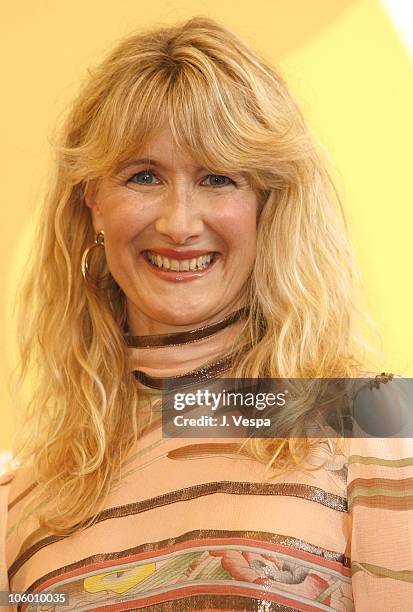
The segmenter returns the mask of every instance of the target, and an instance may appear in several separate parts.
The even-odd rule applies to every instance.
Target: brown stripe
[[[28,495],[32,490],[36,488],[37,484],[38,483],[33,483],[28,487],[21,493],[12,501],[9,503],[8,507],[9,512],[14,506]]]
[[[181,375],[169,377],[153,377],[139,370],[132,371],[137,380],[147,387],[161,390],[165,389],[170,390],[177,388],[181,388],[193,385],[196,382],[203,382],[212,378],[215,378],[227,371],[231,368],[234,358],[232,353],[215,361],[211,364]]]
[[[262,599],[257,599],[250,595],[244,597],[233,595],[226,595],[222,594],[216,595],[196,595],[177,598],[170,601],[137,608],[135,610],[141,612],[185,612],[207,610],[241,611],[250,612],[299,612],[299,608],[294,608],[272,601],[268,598]],[[285,598],[291,598],[290,594],[286,593]]]
[[[124,339],[127,345],[131,347],[139,347],[143,348],[172,346],[191,343],[210,336],[224,329],[233,323],[247,316],[249,311],[248,307],[244,307],[232,313],[231,313],[220,321],[190,330],[180,332],[156,335],[135,336],[131,335],[125,335]]]
[[[264,599],[258,599],[251,595],[242,596],[219,594],[210,594],[208,595],[194,595],[175,598],[173,600],[149,605],[138,606],[138,602],[135,602],[137,607],[128,610],[131,612],[186,612],[206,610],[242,611],[249,612],[300,612],[300,608],[293,608],[271,600],[263,594]],[[104,602],[96,602],[96,606],[92,609],[101,609],[102,603],[104,608]],[[286,593],[283,597],[291,599],[291,593]],[[21,612],[23,606],[21,603],[16,609]]]
[[[39,578],[28,588],[28,592],[37,589],[44,582],[56,577],[61,576],[76,569],[86,567],[92,564],[121,559],[127,556],[144,552],[155,552],[189,540],[197,539],[201,541],[203,545],[207,544],[206,540],[220,538],[245,538],[248,546],[248,540],[254,539],[264,542],[269,542],[315,555],[324,559],[340,563],[345,567],[350,567],[350,559],[341,553],[322,548],[297,538],[266,532],[246,530],[233,531],[227,530],[201,530],[191,531],[174,538],[170,538],[160,541],[147,543],[128,549],[112,553],[103,553],[94,555],[55,570]]]
[[[358,506],[391,510],[413,510],[413,496],[407,497],[383,496],[384,495],[370,496],[365,496],[359,495],[355,497],[351,507]]]
[[[356,478],[349,484],[348,489],[349,494],[353,492],[354,488],[358,487],[362,487],[366,489],[375,488],[377,487],[382,488],[397,490],[402,489],[413,489],[413,478],[398,479],[376,478]]]
[[[31,532],[24,540],[21,544],[17,556],[18,556],[22,553],[20,552],[28,549],[37,542],[43,537],[47,537],[50,532],[47,528],[43,527],[38,527],[35,531]]]
[[[188,612],[192,610],[200,610],[221,609],[226,612],[229,610],[241,610],[247,612],[257,612],[257,610],[262,610],[266,612],[299,612],[298,608],[291,608],[267,599],[263,600],[254,600],[249,597],[244,597],[229,595],[213,595],[205,596],[200,595],[176,599],[172,601],[150,606],[150,611],[157,612]],[[140,611],[145,611],[145,609],[149,612],[149,607],[145,606],[144,608],[139,608]]]
[[[173,449],[167,453],[167,458],[174,460],[181,460],[192,459],[205,456],[206,455],[221,456],[227,454],[235,455],[238,459],[240,457],[252,459],[251,457],[247,450],[246,450],[237,443],[207,443],[190,444]]]
[[[242,495],[262,495],[291,496],[321,504],[337,511],[347,512],[347,503],[346,499],[313,486],[299,483],[267,483],[224,481],[219,482],[203,483],[166,493],[149,499],[120,506],[109,508],[98,513],[93,524],[97,524],[108,519],[126,517],[171,504],[190,500],[213,494],[220,493]],[[9,569],[9,580],[17,572],[30,557],[43,548],[69,536],[51,535],[39,541],[18,556]],[[73,534],[81,525],[77,524],[73,529]]]
[[[2,481],[0,482],[0,486],[5,486],[9,484],[13,481],[14,477],[14,475],[13,475],[11,476],[10,476],[8,480]]]

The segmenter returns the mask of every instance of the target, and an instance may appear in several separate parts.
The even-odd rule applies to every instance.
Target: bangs
[[[203,167],[214,173],[242,173],[255,190],[284,189],[287,183],[299,182],[297,167],[311,152],[297,109],[284,91],[277,75],[258,61],[249,57],[249,51],[234,39],[234,47],[200,30],[196,35],[182,33],[178,36],[138,36],[115,50],[102,65],[93,72],[69,121],[68,129],[69,137],[61,148],[62,162],[73,184],[109,175],[120,165],[141,153],[154,132],[164,125],[169,126],[177,147]]]
[[[173,135],[177,148],[182,150],[199,164],[213,173],[243,172],[254,188],[267,188],[269,177],[274,183],[274,157],[271,153],[271,135],[258,120],[248,100],[252,96],[243,85],[231,82],[225,73],[216,74],[216,69],[205,74],[192,64],[183,63],[173,68],[162,67],[141,75],[139,81],[126,92],[124,87],[119,87],[108,110],[111,116],[102,118],[101,126],[107,128],[101,131],[101,136],[105,135],[104,141],[100,140],[100,173],[110,173],[120,164],[138,155],[145,147],[152,134],[164,124],[168,125]],[[267,165],[268,173],[264,172]]]

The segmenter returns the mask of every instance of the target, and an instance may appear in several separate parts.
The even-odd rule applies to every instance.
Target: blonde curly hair
[[[123,331],[126,321],[125,295],[113,280],[106,289],[98,292],[85,285],[80,271],[82,252],[95,240],[90,213],[83,200],[89,183],[104,176],[137,151],[163,119],[168,122],[175,139],[200,164],[222,174],[235,170],[245,172],[264,205],[259,219],[256,263],[248,283],[249,315],[235,346],[234,377],[355,377],[363,368],[367,346],[357,325],[369,319],[360,306],[356,287],[360,279],[349,243],[343,209],[319,149],[281,75],[232,31],[211,19],[200,16],[172,26],[158,27],[129,36],[114,48],[104,61],[90,71],[56,138],[56,169],[41,213],[30,266],[19,296],[19,336],[21,363],[16,387],[29,382],[30,393],[14,454],[22,464],[30,465],[37,484],[35,493],[40,524],[57,535],[91,524],[125,459],[147,425],[149,414],[141,410],[142,396],[128,367]],[[249,439],[243,448],[261,462],[284,469],[303,461],[308,444],[305,439]],[[96,276],[103,276],[108,270],[104,256],[93,264]],[[295,415],[304,413],[307,407],[294,405]]]

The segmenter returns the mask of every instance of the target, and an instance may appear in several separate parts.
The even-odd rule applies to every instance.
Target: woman
[[[40,220],[33,265],[21,295],[21,381],[36,373],[26,420],[27,433],[18,447],[19,468],[4,477],[0,489],[4,549],[1,557],[2,589],[30,593],[33,604],[12,602],[12,607],[52,610],[61,592],[69,596],[69,609],[204,610],[408,610],[412,594],[409,493],[413,456],[410,440],[355,439],[329,445],[293,435],[307,407],[299,403],[289,415],[290,435],[284,438],[183,440],[161,437],[159,393],[167,379],[189,375],[194,382],[222,377],[364,377],[364,345],[357,330],[356,273],[336,193],[299,110],[278,73],[230,31],[210,19],[198,17],[173,27],[157,29],[126,38],[90,73],[62,129],[57,149],[57,172]],[[404,381],[384,373],[373,382],[380,401],[392,409],[402,396]],[[48,591],[49,599],[32,599]]]

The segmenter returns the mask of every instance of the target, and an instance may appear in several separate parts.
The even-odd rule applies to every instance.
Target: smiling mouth
[[[213,252],[201,256],[188,259],[181,259],[179,260],[168,257],[149,251],[144,251],[144,256],[147,261],[156,268],[171,272],[190,272],[204,270],[211,266],[215,259],[216,259],[217,253]]]

